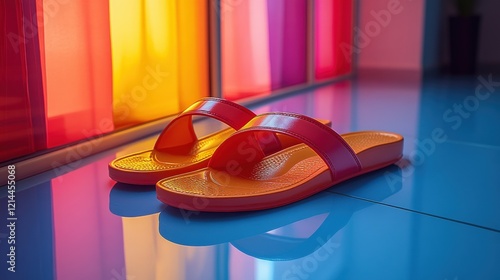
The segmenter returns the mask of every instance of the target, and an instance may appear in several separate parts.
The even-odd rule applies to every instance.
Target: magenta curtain
[[[269,44],[271,84],[271,89],[277,89],[306,82],[307,76],[307,0],[268,0],[268,10]]]

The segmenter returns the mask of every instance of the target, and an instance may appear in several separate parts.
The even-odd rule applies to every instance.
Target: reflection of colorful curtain
[[[333,129],[339,133],[345,133],[358,130],[353,126],[351,118],[352,112],[351,107],[352,93],[353,89],[350,80],[345,80],[334,84],[314,89],[314,98],[313,105],[314,109],[312,111],[317,113],[316,118],[331,120]]]
[[[213,248],[192,248],[180,246],[164,239],[158,232],[158,214],[131,218],[122,218],[123,227],[124,249],[125,254],[124,256],[127,274],[132,275],[138,279],[213,279],[213,272],[209,271],[200,278],[195,278],[189,277],[193,272],[200,269],[199,264],[208,262],[215,257],[214,254],[204,253],[213,251]],[[188,254],[191,249],[197,252],[191,256]],[[188,268],[196,265],[197,269],[190,269]],[[212,270],[217,266],[213,265]]]
[[[52,181],[52,195],[54,242],[55,270],[56,279],[120,279],[120,276],[125,276],[124,242],[122,226],[122,218],[109,212],[109,195],[112,185],[107,172],[107,165],[114,157],[106,157],[93,164],[82,167],[60,176]]]
[[[123,238],[124,256],[127,275],[133,276],[136,279],[219,279],[218,274],[219,267],[215,261],[221,258],[218,255],[218,246],[181,246],[171,242],[163,238],[158,231],[159,225],[158,213],[152,215],[130,218],[122,218],[123,230]]]
[[[216,246],[199,247],[186,247],[175,244],[163,238],[159,232],[159,213],[150,213],[152,214],[142,216],[126,217],[121,218],[123,230],[123,248],[126,274],[135,277],[135,279],[217,279],[216,275],[217,267],[214,262],[217,258],[217,250]],[[116,157],[120,157],[142,149],[147,149],[153,146],[156,139],[152,137],[147,141],[141,141],[132,145],[127,145],[127,147],[117,152]],[[128,208],[134,212],[136,206],[132,205]],[[196,265],[198,269],[188,269]],[[203,267],[199,266],[200,262],[206,265]],[[114,198],[110,196],[110,204]],[[113,197],[118,200],[118,196]]]
[[[351,122],[351,95],[352,89],[350,80],[345,80],[330,85],[319,87],[313,90],[308,94],[297,95],[281,100],[275,104],[271,103],[263,110],[259,109],[254,111],[261,113],[263,112],[276,111],[291,112],[308,115],[320,119],[332,121],[332,126],[337,132],[342,133],[352,131]]]

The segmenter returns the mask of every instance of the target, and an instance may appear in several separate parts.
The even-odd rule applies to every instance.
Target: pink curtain
[[[222,63],[222,87],[223,97],[234,100],[239,98],[246,97],[261,93],[269,92],[271,88],[268,29],[267,0],[242,0],[240,1],[231,1],[227,3],[228,6],[220,13],[221,25]],[[229,3],[235,3],[231,6]]]

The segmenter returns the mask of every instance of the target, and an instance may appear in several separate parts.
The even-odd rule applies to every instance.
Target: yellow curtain
[[[111,43],[112,48],[113,90],[113,114],[115,127],[121,127],[144,122],[177,113],[198,99],[209,94],[208,77],[208,49],[207,6],[206,1],[188,0],[179,1],[171,0],[134,0],[128,1],[110,0]]]

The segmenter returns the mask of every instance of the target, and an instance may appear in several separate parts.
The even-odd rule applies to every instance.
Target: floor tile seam
[[[498,150],[500,150],[500,146],[488,144],[486,144],[470,141],[464,141],[458,140],[448,139],[447,142],[455,144],[460,144],[467,145],[475,147],[491,149]]]
[[[497,229],[468,222],[450,218],[434,214],[407,208],[374,200],[346,194],[334,191],[326,190],[330,193],[340,195],[354,199],[369,202],[376,204],[385,206],[401,210],[418,214],[439,219],[448,221],[461,224],[478,228],[485,230],[492,231],[500,234],[500,229]]]
[[[500,150],[500,145],[488,144],[481,143],[476,141],[461,140],[451,139],[447,139],[445,143],[458,144],[465,145],[482,148],[492,149],[496,150]],[[426,137],[423,136],[425,135],[415,135],[405,134],[404,137],[406,138],[410,138],[413,140],[421,140]]]

